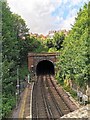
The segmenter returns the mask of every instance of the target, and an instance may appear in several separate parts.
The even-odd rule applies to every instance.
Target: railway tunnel
[[[44,75],[48,74],[53,75],[55,74],[54,64],[52,62],[48,60],[44,60],[40,61],[37,65],[36,70],[37,77],[39,75]]]

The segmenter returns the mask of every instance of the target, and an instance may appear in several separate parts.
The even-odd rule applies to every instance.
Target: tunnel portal
[[[36,74],[39,75],[44,75],[48,74],[53,75],[55,74],[54,65],[51,61],[47,60],[44,60],[40,61],[37,65],[36,70]]]

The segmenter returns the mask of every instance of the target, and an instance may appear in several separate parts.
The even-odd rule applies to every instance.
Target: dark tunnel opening
[[[40,61],[37,65],[36,70],[36,74],[39,75],[44,75],[48,74],[53,75],[55,74],[54,65],[53,63],[47,60],[42,60],[44,61]]]

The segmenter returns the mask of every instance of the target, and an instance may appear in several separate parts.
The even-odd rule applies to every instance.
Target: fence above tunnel
[[[49,73],[49,70],[45,67],[45,64],[47,65],[51,65],[49,66],[50,68],[51,71],[50,71],[50,72],[54,74],[55,71],[54,70],[53,66],[54,67],[57,60],[57,56],[59,56],[59,53],[28,53],[28,70],[33,72],[34,73],[39,73],[38,69],[39,71],[38,65],[43,64],[44,64],[44,67],[43,65],[45,72],[47,70]],[[50,64],[51,62],[52,64],[53,65]],[[52,69],[53,68],[53,70],[51,70]]]

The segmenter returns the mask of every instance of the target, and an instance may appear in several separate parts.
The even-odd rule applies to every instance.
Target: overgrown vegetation
[[[90,27],[90,20],[88,15],[90,12],[90,1],[89,4],[85,4],[83,8],[77,13],[77,17],[75,19],[75,23],[72,27],[72,28],[69,34],[65,39],[63,42],[62,49],[61,48],[60,53],[59,62],[57,64],[57,68],[59,69],[56,77],[57,77],[60,83],[64,82],[64,81],[68,76],[68,79],[73,80],[77,85],[81,87],[86,86],[86,84],[89,84],[90,80],[90,49],[90,34],[89,36],[88,31]]]
[[[30,37],[29,32],[29,30],[26,25],[25,22],[19,15],[15,14],[12,13],[6,2],[2,2],[2,70],[3,74],[2,79],[2,100],[3,104],[2,109],[2,117],[8,117],[9,114],[13,108],[14,106],[15,108],[16,100],[15,96],[16,92],[17,76],[17,69],[19,73],[19,75],[18,76],[20,81],[23,82],[25,78],[25,77],[28,73],[27,60],[27,56],[28,52],[41,52],[46,50],[46,48],[42,45],[40,41],[33,37]],[[1,1],[0,3],[1,5]]]
[[[69,92],[72,97],[76,99],[77,97],[77,92],[72,89],[68,86],[63,86],[63,88],[67,91],[65,92]]]
[[[48,52],[53,52],[58,51],[62,48],[62,44],[65,38],[65,35],[63,31],[59,32],[54,33],[54,34],[53,38],[48,37],[46,41],[48,42],[46,44],[48,48]]]
[[[28,52],[37,52],[35,53],[42,52],[60,52],[59,60],[57,64],[57,73],[56,78],[58,79],[59,83],[63,85],[65,89],[70,92],[73,96],[77,95],[69,87],[65,86],[64,85],[65,78],[66,79],[73,80],[78,86],[82,87],[86,85],[86,84],[90,84],[90,35],[90,6],[90,1],[89,4],[85,4],[83,8],[79,11],[75,20],[75,24],[73,25],[71,30],[68,36],[66,38],[63,32],[57,33],[56,32],[53,38],[54,39],[49,39],[49,38],[42,44],[39,39],[38,39],[34,37],[30,37],[29,32],[29,30],[26,25],[24,20],[18,15],[11,12],[6,2],[2,2],[2,54],[2,70],[3,74],[2,79],[2,99],[3,103],[2,110],[2,117],[7,117],[15,105],[16,103],[15,93],[16,94],[17,74],[17,70],[18,68],[20,82],[24,82],[25,77],[28,73],[27,60],[27,56]]]

